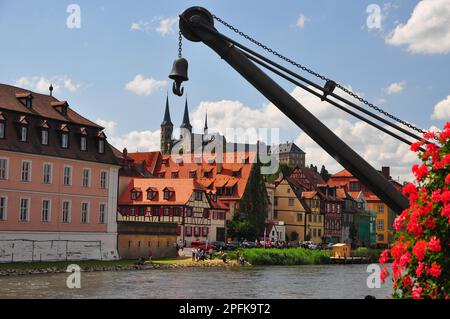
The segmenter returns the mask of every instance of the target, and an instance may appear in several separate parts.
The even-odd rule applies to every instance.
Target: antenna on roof
[[[51,83],[49,87],[50,96],[52,96],[52,93],[54,88]]]

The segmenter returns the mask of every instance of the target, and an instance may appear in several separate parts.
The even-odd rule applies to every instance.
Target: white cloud
[[[19,87],[25,88],[36,92],[45,94],[49,94],[49,87],[51,83],[54,88],[54,93],[58,93],[64,90],[74,93],[80,89],[82,85],[74,82],[71,78],[66,75],[60,76],[54,76],[50,77],[40,76],[23,76],[16,81],[15,85]]]
[[[178,21],[178,18],[176,17],[169,17],[160,20],[158,25],[155,30],[160,34],[163,36],[174,34],[174,27]]]
[[[129,82],[125,85],[125,89],[138,95],[143,96],[147,96],[160,89],[167,85],[167,81],[163,80],[156,80],[152,78],[145,78],[143,75],[139,74],[134,77],[133,80]]]
[[[310,20],[310,19],[305,16],[302,14],[300,14],[297,20],[296,25],[297,27],[302,28],[304,27],[306,22]]]
[[[145,21],[140,21],[138,22],[133,22],[131,25],[130,30],[135,31],[144,31],[142,32],[148,31],[150,27],[150,23]]]
[[[406,82],[404,81],[400,81],[402,82],[395,82],[389,85],[385,90],[388,94],[395,94],[399,93],[404,90],[405,86],[406,86]]]
[[[445,54],[450,52],[450,0],[423,0],[418,3],[406,24],[400,24],[386,37],[386,43],[396,46],[401,46],[405,45],[410,53],[417,54]]]
[[[147,130],[141,131],[132,131],[125,134],[118,134],[116,130],[117,124],[115,121],[110,121],[102,119],[97,119],[96,123],[104,127],[105,127],[105,131],[108,138],[108,142],[121,151],[125,147],[129,152],[133,152],[158,151],[160,148],[160,130],[152,131]]]
[[[450,118],[450,95],[448,95],[447,98],[437,103],[434,108],[434,111],[431,117],[432,119],[443,120],[449,120]]]

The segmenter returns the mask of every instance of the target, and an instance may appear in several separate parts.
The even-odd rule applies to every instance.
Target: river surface
[[[306,298],[352,298],[361,299],[370,294],[379,298],[386,298],[391,294],[392,286],[387,279],[387,284],[377,288],[369,289],[366,282],[369,275],[367,271],[367,265],[322,265],[318,266],[271,266],[228,269],[222,268],[210,268],[158,269],[139,271],[95,272],[81,274],[81,289],[68,289],[66,285],[67,274],[34,275],[9,277],[0,277],[0,298],[163,298],[178,299],[201,298],[269,298],[297,299]]]

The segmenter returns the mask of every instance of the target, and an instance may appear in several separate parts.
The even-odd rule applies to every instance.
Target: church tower
[[[161,143],[160,147],[162,155],[163,154],[170,154],[172,147],[172,142],[173,124],[171,121],[169,106],[168,96],[167,95],[166,104],[164,118],[162,123],[161,124]]]

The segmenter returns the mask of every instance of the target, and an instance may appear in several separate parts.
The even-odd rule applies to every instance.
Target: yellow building
[[[283,178],[276,186],[274,190],[274,205],[273,220],[278,221],[283,221],[286,228],[286,234],[289,241],[297,240],[304,241],[305,235],[305,216],[308,214],[302,202],[301,198],[299,199],[287,179]],[[295,233],[299,234],[296,237]]]
[[[390,236],[389,211],[388,206],[384,203],[376,196],[371,194],[372,195],[366,196],[366,200],[368,204],[369,211],[376,211],[376,244],[381,246],[388,245]]]
[[[309,206],[310,212],[307,217],[306,227],[307,239],[317,244],[322,243],[324,234],[324,217],[321,213],[321,196],[319,192],[315,191],[310,191],[306,192],[302,192],[302,200]]]

